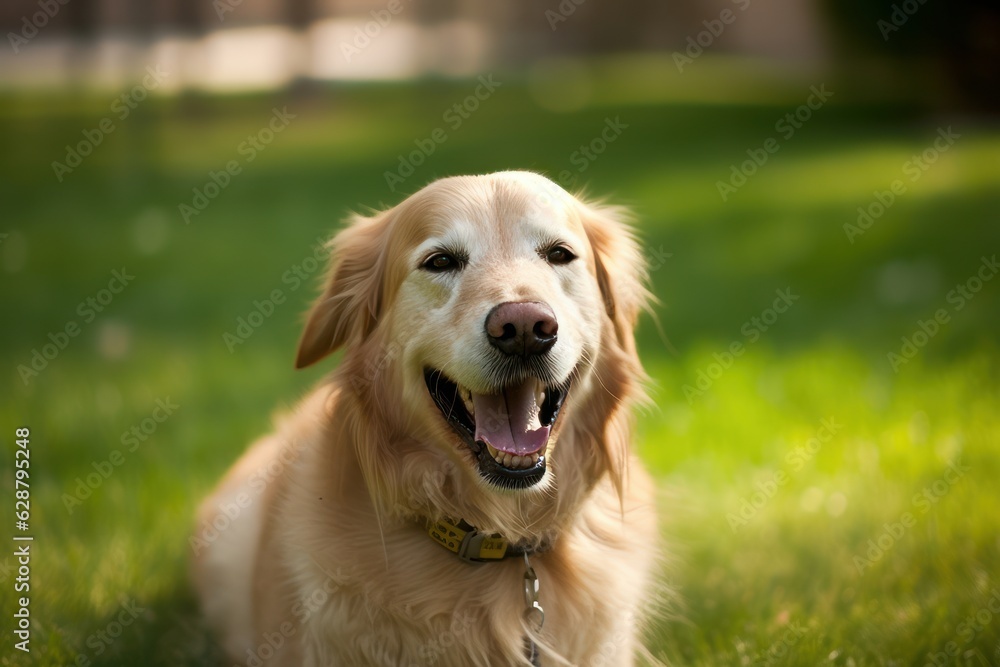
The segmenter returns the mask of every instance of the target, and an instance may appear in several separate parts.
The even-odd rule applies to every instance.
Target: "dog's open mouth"
[[[431,396],[447,422],[477,458],[480,475],[500,488],[528,488],[543,479],[546,468],[545,454],[550,434],[568,391],[568,382],[561,386],[549,386],[533,378],[505,387],[494,394],[478,394],[458,385],[438,370],[426,369],[425,380]]]

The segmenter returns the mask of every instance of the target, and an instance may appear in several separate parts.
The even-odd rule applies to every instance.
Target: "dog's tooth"
[[[522,457],[518,455],[514,455],[511,459],[510,467],[517,469],[522,467]]]
[[[486,443],[486,444],[489,454],[496,459],[498,452],[492,445],[487,442]]]
[[[474,406],[471,396],[471,391],[463,387],[459,387],[458,393],[469,415],[473,417],[475,413]]]
[[[512,455],[508,453],[504,453],[502,464],[506,467],[511,467],[512,461]]]
[[[540,381],[536,383],[535,395],[536,405],[541,406],[545,399],[545,386]]]
[[[539,454],[537,453],[531,455],[531,461],[532,465],[537,464],[540,458]]]

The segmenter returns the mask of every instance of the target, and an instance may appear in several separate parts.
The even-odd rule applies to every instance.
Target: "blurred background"
[[[323,269],[318,248],[349,211],[391,206],[437,177],[523,168],[634,209],[658,303],[638,331],[654,404],[638,418],[638,451],[661,484],[662,533],[673,555],[660,580],[678,595],[657,608],[647,633],[649,652],[663,663],[681,665],[1000,665],[1000,590],[998,356],[1000,219],[1000,10],[994,2],[920,0],[517,1],[245,0],[19,0],[0,7],[0,197],[0,276],[4,318],[0,349],[8,389],[0,407],[4,536],[31,535],[30,654],[14,649],[18,564],[11,546],[0,559],[3,665],[220,665],[185,580],[194,507],[247,444],[333,366],[292,371],[300,323]],[[30,428],[30,521],[26,531],[14,523],[16,428]],[[615,647],[589,664],[613,664]]]

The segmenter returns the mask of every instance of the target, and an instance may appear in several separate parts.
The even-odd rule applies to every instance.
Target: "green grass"
[[[4,498],[12,497],[13,429],[32,427],[32,649],[30,659],[9,650],[13,573],[1,571],[5,648],[0,664],[67,665],[82,655],[93,664],[209,664],[218,654],[196,621],[184,578],[193,508],[250,439],[268,428],[271,410],[293,403],[324,371],[292,372],[292,353],[312,283],[293,289],[281,279],[348,210],[393,203],[438,175],[511,169],[574,170],[571,154],[598,134],[608,116],[629,126],[576,180],[635,208],[649,256],[671,253],[652,274],[663,336],[648,318],[640,329],[641,353],[652,376],[655,406],[639,417],[639,451],[662,485],[663,533],[675,557],[662,576],[681,592],[677,610],[657,620],[648,637],[653,654],[680,665],[765,664],[801,665],[921,665],[954,640],[961,654],[949,664],[1000,665],[1000,615],[969,636],[959,624],[984,609],[1000,580],[1000,508],[998,281],[991,281],[958,312],[946,295],[1000,248],[1000,129],[966,119],[924,119],[912,109],[833,104],[824,107],[726,203],[714,184],[774,132],[774,123],[807,96],[807,85],[741,105],[665,99],[662,93],[598,77],[592,105],[560,115],[538,109],[525,86],[512,79],[455,131],[395,194],[387,189],[382,173],[442,122],[442,112],[473,90],[467,82],[345,87],[282,98],[183,98],[148,102],[123,121],[79,168],[57,184],[50,163],[109,111],[110,98],[5,97],[0,105],[3,266],[24,268],[2,274],[5,320],[0,351],[11,389],[2,405]],[[904,172],[902,165],[951,123],[963,136],[865,234],[849,244],[842,226]],[[299,116],[188,226],[177,211],[268,119],[275,105]],[[26,387],[16,369],[72,319],[83,331]],[[221,337],[277,287],[288,299],[232,354]],[[941,307],[952,317],[911,361],[894,373],[886,357]],[[84,323],[76,308],[124,266],[136,278],[93,322]],[[63,499],[117,448],[125,460],[70,514]],[[120,439],[167,397],[181,407],[131,452]],[[740,331],[787,287],[799,297],[755,342]],[[861,573],[855,560],[908,511],[915,520]],[[98,637],[119,614],[124,598],[146,610],[109,646]],[[838,428],[809,458],[797,453],[830,418]],[[747,350],[719,374],[711,365],[736,340]],[[702,372],[718,375],[701,395],[684,395]],[[913,497],[937,482],[944,491],[932,506]],[[951,461],[969,469],[942,488]],[[745,500],[760,505],[733,529]]]

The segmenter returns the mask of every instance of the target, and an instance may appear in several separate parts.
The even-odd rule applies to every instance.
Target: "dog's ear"
[[[318,361],[342,346],[357,343],[370,334],[375,327],[383,307],[383,281],[386,259],[386,234],[391,215],[386,211],[369,218],[358,215],[353,217],[347,227],[337,234],[329,244],[331,251],[331,266],[323,292],[311,309],[298,347],[296,368],[304,368]]]
[[[646,262],[629,223],[631,216],[626,209],[597,203],[581,203],[581,219],[593,252],[597,280],[608,316],[614,324],[616,336],[620,345],[628,351],[634,350],[634,329],[641,310],[647,309],[652,296],[647,288],[648,272]]]
[[[585,432],[594,434],[602,465],[623,503],[628,468],[630,421],[629,413],[618,409],[622,401],[627,399],[645,401],[642,384],[646,377],[637,356],[634,331],[640,312],[648,307],[653,298],[647,288],[648,272],[644,256],[629,225],[630,215],[626,209],[595,203],[580,203],[580,217],[592,250],[596,277],[606,311],[614,332],[607,354],[600,355],[597,370],[603,392],[597,392],[585,419],[593,420]]]

